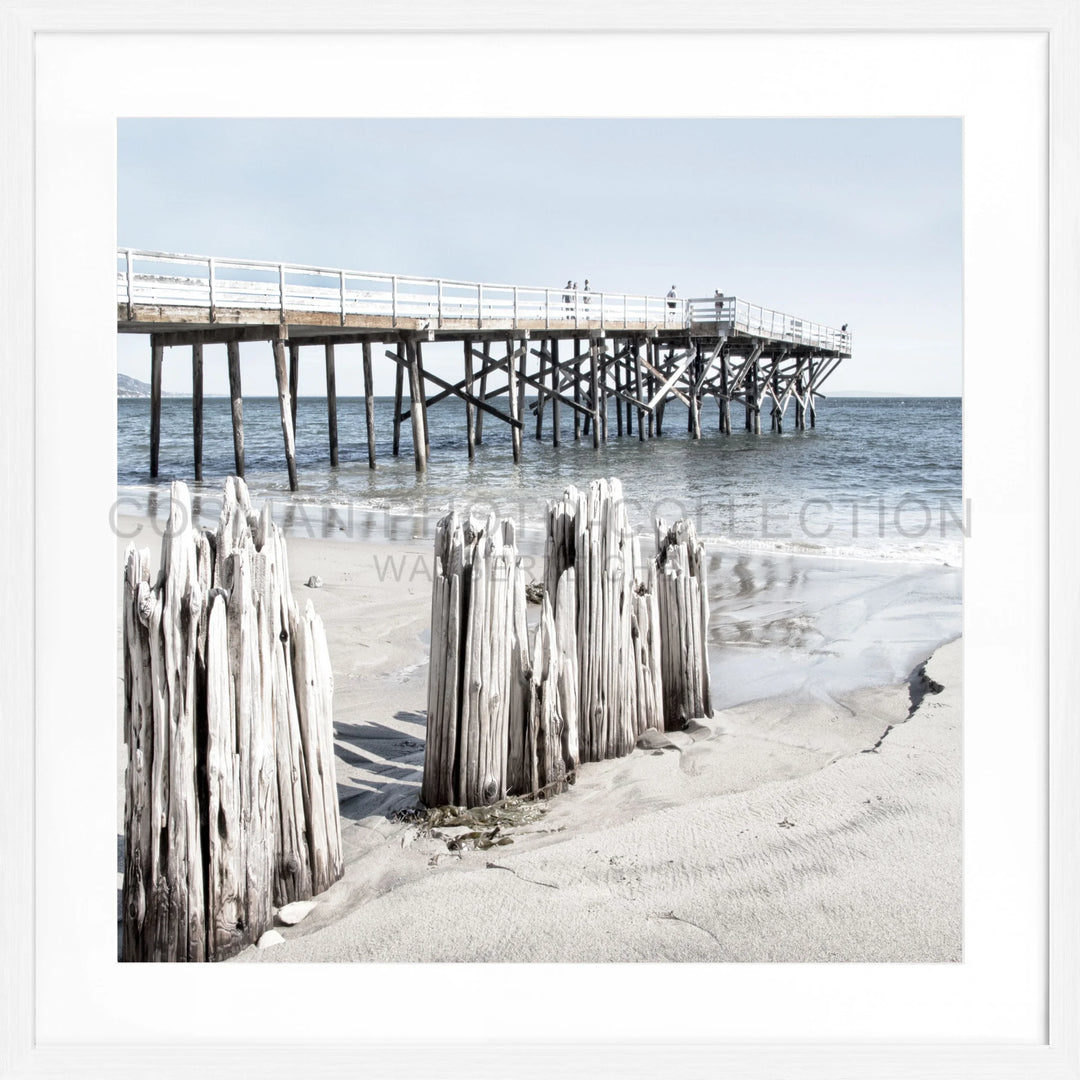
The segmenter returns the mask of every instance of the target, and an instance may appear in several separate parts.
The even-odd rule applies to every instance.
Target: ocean
[[[744,432],[742,408],[732,408],[732,436],[721,436],[715,402],[705,402],[701,441],[688,437],[686,408],[669,402],[661,439],[617,438],[614,406],[609,413],[609,442],[597,452],[586,437],[575,443],[571,410],[563,409],[561,447],[551,446],[549,409],[543,442],[535,441],[531,410],[527,411],[521,465],[513,466],[509,428],[489,415],[474,463],[467,461],[462,403],[450,400],[429,408],[431,455],[425,475],[415,473],[409,421],[403,422],[400,457],[392,457],[392,398],[376,398],[377,469],[368,469],[363,398],[338,398],[339,468],[330,469],[325,398],[299,398],[297,412],[297,460],[301,491],[289,493],[277,399],[244,398],[246,480],[256,503],[272,498],[275,518],[290,534],[341,540],[413,541],[431,536],[434,522],[448,510],[515,518],[525,552],[538,556],[545,501],[601,475],[620,477],[632,521],[644,537],[652,537],[654,518],[690,517],[710,548],[711,655],[718,708],[769,695],[833,700],[858,687],[899,682],[937,646],[961,634],[961,548],[972,517],[962,497],[961,400],[952,398],[832,398],[819,401],[817,428],[798,433],[789,408],[782,436],[770,432],[767,408],[761,436]],[[216,519],[223,479],[234,467],[229,399],[204,399],[203,483],[192,482],[191,398],[165,398],[162,407],[159,479],[149,480],[149,400],[118,399],[118,514],[163,519],[167,513],[169,480],[187,481],[197,515],[207,526]]]

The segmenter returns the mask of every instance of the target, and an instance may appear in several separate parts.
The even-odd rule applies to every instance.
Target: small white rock
[[[257,943],[258,949],[263,949],[284,943],[285,939],[277,930],[271,929],[262,934]]]
[[[286,905],[277,911],[277,920],[284,925],[295,925],[304,919],[313,909],[316,905],[316,901],[297,901]]]
[[[323,582],[320,576],[316,575],[313,575],[308,578],[307,585],[310,588],[316,589],[322,587]]]

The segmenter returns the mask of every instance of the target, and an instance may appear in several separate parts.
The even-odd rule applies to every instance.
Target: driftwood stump
[[[483,806],[509,795],[550,795],[566,789],[579,763],[627,755],[647,728],[680,728],[692,717],[711,715],[707,650],[708,606],[704,551],[688,521],[668,528],[658,521],[658,553],[646,561],[630,528],[619,480],[598,481],[582,492],[572,487],[548,506],[543,593],[538,624],[531,634],[525,616],[525,586],[510,521],[482,525],[447,515],[436,528],[426,751],[421,799],[425,805]]]
[[[272,924],[273,908],[323,891],[343,874],[343,863],[333,752],[331,672],[322,625],[309,602],[302,613],[292,599],[284,540],[265,507],[261,517],[253,512],[243,480],[229,478],[216,532],[194,529],[187,488],[175,482],[158,579],[150,584],[149,551],[127,548],[124,595],[125,737],[127,751],[122,957],[126,960],[215,960],[227,958],[254,941]]]

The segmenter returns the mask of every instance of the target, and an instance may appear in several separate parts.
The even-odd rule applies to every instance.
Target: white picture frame
[[[243,1076],[370,1075],[483,1077],[501,1075],[669,1076],[951,1078],[1080,1078],[1078,892],[1080,741],[1074,720],[1080,708],[1077,655],[1080,570],[1074,547],[1080,524],[1080,499],[1072,476],[1069,413],[1080,385],[1073,353],[1080,336],[1080,64],[1080,0],[893,6],[848,0],[810,6],[787,0],[767,7],[746,0],[721,6],[706,2],[599,4],[584,8],[567,0],[534,0],[502,8],[456,0],[419,4],[320,2],[303,7],[234,1],[213,12],[193,4],[145,0],[20,3],[0,0],[0,330],[6,389],[0,396],[3,493],[7,518],[0,631],[4,671],[0,720],[0,865],[3,879],[0,926],[0,1076]],[[142,1036],[125,1043],[42,1045],[37,1037],[35,861],[55,855],[34,845],[40,806],[35,783],[39,583],[58,568],[41,565],[36,540],[51,493],[35,489],[36,412],[45,406],[41,373],[35,368],[35,295],[45,271],[35,261],[35,147],[35,42],[44,34],[302,32],[314,27],[341,32],[502,30],[508,32],[768,31],[789,34],[846,31],[949,33],[960,31],[1019,31],[1045,34],[1049,53],[1049,494],[1049,842],[1048,1039],[1040,1044],[945,1041],[924,1044],[766,1041],[737,1044],[656,1040],[645,1045],[611,1041],[601,1029],[590,1043],[560,1044],[556,1019],[549,1011],[527,1045],[508,1044],[497,1035],[436,1045],[354,1045],[343,1031],[340,1044],[256,1046],[246,1042],[199,1044],[197,1031],[185,1046]],[[513,970],[499,974],[492,987],[521,976]]]

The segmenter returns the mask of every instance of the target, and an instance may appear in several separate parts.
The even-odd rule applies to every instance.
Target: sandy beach
[[[292,587],[299,600],[312,598],[325,624],[334,671],[335,736],[346,871],[301,924],[279,928],[285,943],[266,949],[248,948],[235,962],[360,961],[645,961],[957,961],[961,959],[961,642],[956,639],[932,652],[925,673],[941,690],[929,693],[914,664],[914,677],[801,699],[787,692],[730,705],[690,730],[661,737],[625,758],[583,766],[571,791],[544,804],[536,821],[501,830],[513,842],[481,851],[454,840],[461,828],[429,833],[399,815],[417,804],[423,761],[431,571],[431,541],[376,543],[300,537],[288,539]],[[160,540],[146,520],[123,520],[119,527],[150,547],[155,564]],[[122,833],[124,749],[118,747],[118,832]],[[722,704],[725,670],[722,658],[713,665]],[[323,579],[319,589],[306,586],[312,574]]]

